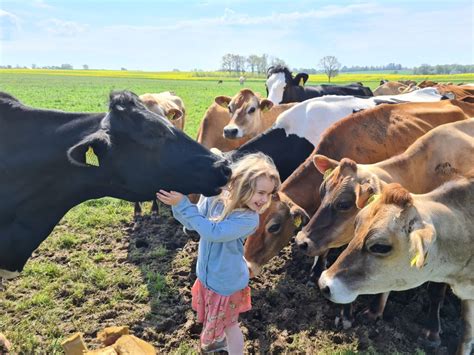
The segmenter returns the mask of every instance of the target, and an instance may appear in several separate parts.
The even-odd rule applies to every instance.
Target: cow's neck
[[[462,211],[459,208],[462,201],[450,204],[439,202],[439,196],[421,195],[415,201],[415,205],[419,213],[424,221],[433,225],[436,231],[436,239],[428,250],[426,266],[419,271],[422,271],[425,267],[431,274],[430,281],[443,282],[453,285],[453,280],[469,277],[473,281],[474,249],[472,241],[472,236],[474,232],[474,217],[471,212],[470,219],[466,213],[466,210]],[[467,193],[467,198],[472,197]],[[461,214],[468,218],[462,218]],[[469,208],[467,204],[463,207]]]
[[[416,150],[412,152],[402,154],[372,165],[367,167],[370,169],[385,183],[397,182],[413,193],[424,193],[437,186],[432,183],[434,179],[433,174],[426,166],[427,162],[426,155],[422,151]]]

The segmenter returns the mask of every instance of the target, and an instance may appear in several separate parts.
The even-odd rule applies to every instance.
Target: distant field
[[[172,90],[184,100],[187,115],[185,131],[192,137],[196,137],[199,124],[206,110],[213,101],[214,97],[220,95],[233,95],[241,88],[236,77],[228,77],[225,73],[215,72],[211,73],[203,72],[147,72],[92,70],[54,70],[0,69],[0,90],[8,92],[19,98],[23,102],[29,105],[37,107],[75,111],[95,112],[106,111],[108,95],[111,90],[118,90],[127,89],[139,94],[147,92],[158,92],[168,90]],[[332,83],[341,84],[356,82],[362,82],[373,89],[377,87],[381,79],[395,80],[410,79],[419,81],[427,79],[443,82],[474,82],[474,74],[438,75],[429,76],[376,73],[368,74],[342,74],[333,79]],[[260,78],[249,78],[244,86],[265,95],[264,77]],[[307,84],[318,84],[327,82],[327,78],[323,75],[311,75]],[[218,85],[216,80],[223,80],[223,84]]]

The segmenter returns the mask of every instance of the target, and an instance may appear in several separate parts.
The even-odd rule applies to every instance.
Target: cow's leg
[[[159,208],[159,207],[156,199],[154,199],[152,203],[151,212],[152,217],[157,217],[159,213],[158,214]]]
[[[441,342],[440,337],[440,319],[439,314],[441,305],[444,299],[447,285],[443,283],[430,282],[428,286],[428,292],[430,299],[430,305],[426,327],[424,336],[429,345],[434,346],[439,346]]]
[[[354,304],[350,303],[349,304],[345,304],[341,307],[340,312],[340,316],[335,317],[335,324],[337,328],[341,324],[343,329],[347,329],[351,328],[354,321],[353,312],[353,305]]]
[[[474,300],[471,299],[467,300],[462,300],[462,313],[464,329],[462,337],[457,350],[457,354],[463,354],[468,355],[473,353],[474,349]]]
[[[369,320],[374,321],[380,318],[382,318],[383,314],[390,291],[385,293],[375,295],[371,302],[370,302],[369,306],[363,313],[363,315],[369,319]]]
[[[139,219],[142,215],[142,211],[141,207],[140,202],[135,202],[134,209],[134,216],[135,220]]]
[[[308,286],[315,286],[317,283],[323,271],[325,271],[327,267],[327,260],[328,250],[327,252],[320,256],[316,256],[313,263],[312,267],[311,267],[309,279],[307,283]]]

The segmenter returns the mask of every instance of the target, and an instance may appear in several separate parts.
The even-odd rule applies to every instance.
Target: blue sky
[[[292,67],[316,67],[322,56],[335,55],[342,65],[381,65],[393,62],[412,67],[422,64],[474,64],[474,6],[472,0],[390,1],[376,0],[342,1],[333,0],[301,1],[230,0],[174,1],[98,1],[0,0],[0,65],[58,65],[68,63],[79,69],[86,63],[91,68],[117,69],[124,68],[151,71],[203,69],[214,70],[220,67],[222,56],[227,53],[245,55],[265,53],[283,59]]]

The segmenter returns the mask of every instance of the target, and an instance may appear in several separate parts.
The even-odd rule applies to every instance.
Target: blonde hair
[[[218,198],[215,199],[214,203],[220,202],[223,203],[224,207],[220,215],[212,219],[216,221],[220,221],[226,218],[233,210],[241,208],[248,208],[247,203],[249,202],[256,190],[257,179],[264,176],[273,181],[275,185],[272,194],[277,191],[281,183],[279,174],[272,159],[266,155],[260,152],[258,153],[248,154],[231,165],[232,175],[229,181],[226,189],[222,191]],[[261,207],[263,212],[271,205],[271,197],[266,205]]]

